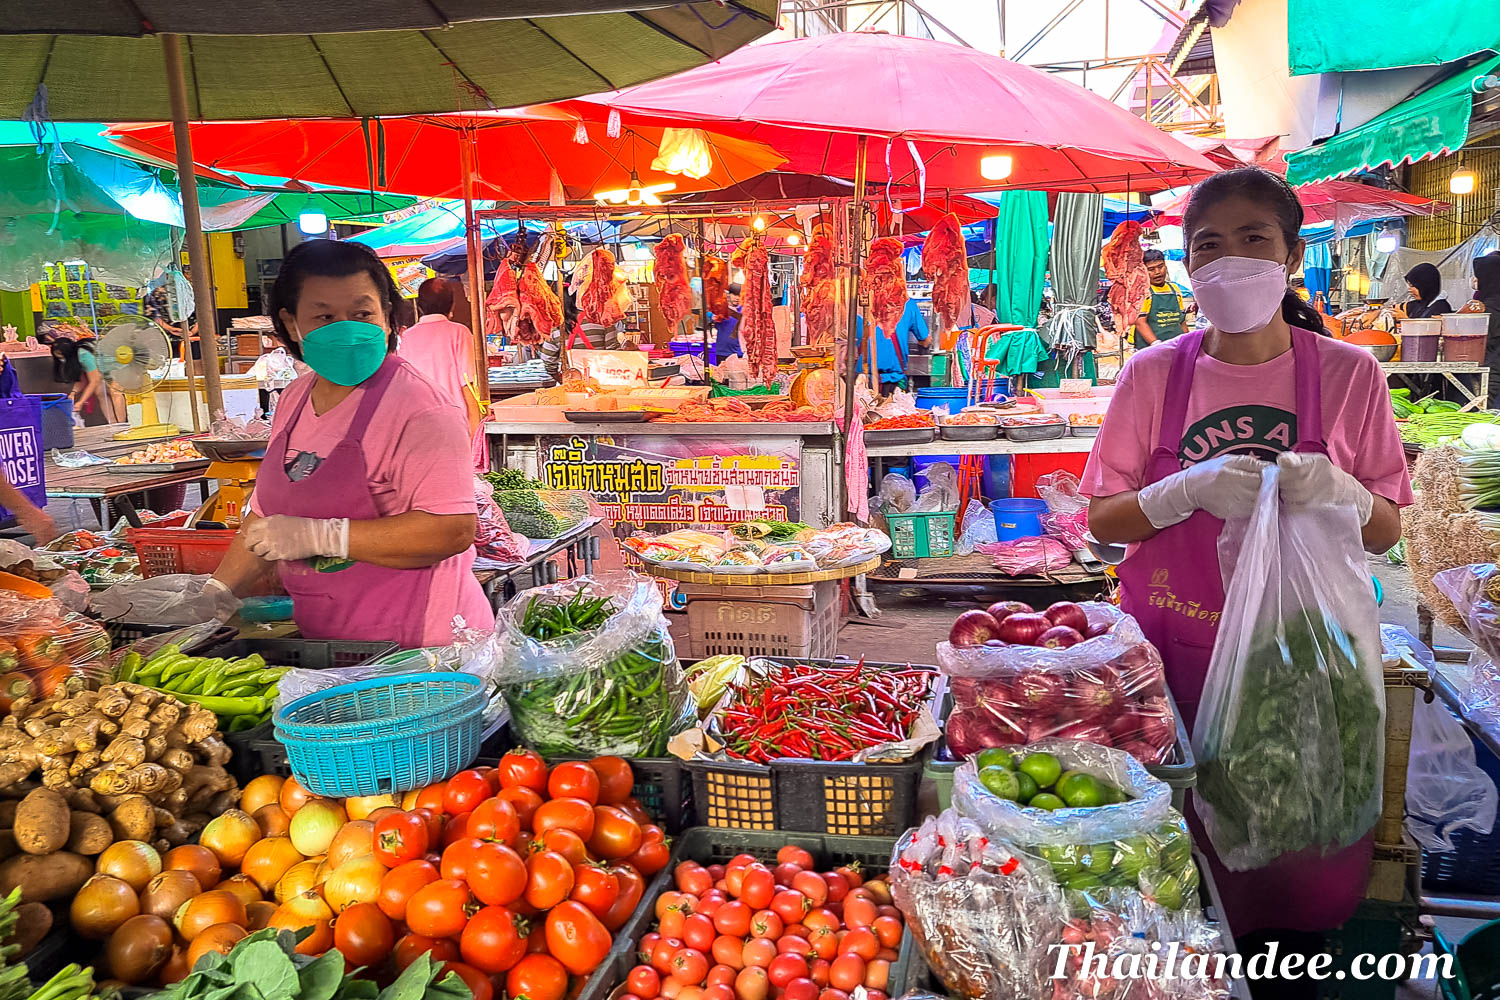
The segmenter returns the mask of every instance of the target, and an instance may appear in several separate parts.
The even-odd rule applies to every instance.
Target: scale
[[[216,439],[190,438],[190,443],[203,455],[212,461],[203,476],[218,481],[218,487],[191,518],[190,523],[215,522],[229,526],[239,525],[247,506],[268,441],[259,439]]]
[[[834,357],[831,346],[793,347],[792,353],[796,359],[799,370],[789,386],[788,394],[795,405],[832,405],[836,402],[839,390],[839,381],[833,366]]]

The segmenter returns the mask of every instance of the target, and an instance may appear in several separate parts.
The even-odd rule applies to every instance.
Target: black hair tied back
[[[1289,249],[1299,241],[1305,213],[1296,192],[1282,176],[1256,166],[1247,166],[1221,172],[1202,181],[1194,188],[1183,214],[1182,225],[1184,236],[1189,242],[1198,217],[1208,207],[1230,197],[1240,197],[1265,205],[1273,211]],[[1288,324],[1327,336],[1322,315],[1289,286],[1282,300],[1282,316]]]
[[[329,239],[306,240],[292,248],[284,259],[270,291],[268,309],[275,331],[290,354],[300,360],[302,356],[300,348],[281,319],[281,310],[296,315],[304,280],[310,276],[333,278],[349,277],[361,273],[368,274],[380,296],[390,335],[388,345],[390,351],[395,351],[397,342],[394,327],[399,292],[389,269],[370,248],[361,244]]]

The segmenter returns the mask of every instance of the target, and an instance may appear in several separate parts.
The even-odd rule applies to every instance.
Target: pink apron
[[[1119,568],[1124,609],[1135,616],[1163,656],[1167,679],[1190,733],[1195,721],[1225,596],[1217,548],[1223,522],[1202,510],[1140,543]],[[1260,870],[1228,872],[1214,853],[1193,807],[1187,817],[1194,839],[1210,860],[1213,876],[1224,900],[1229,927],[1237,936],[1268,928],[1314,931],[1337,927],[1349,918],[1365,893],[1372,856],[1372,835],[1331,856],[1321,857],[1313,850],[1283,856]],[[1154,483],[1183,469],[1179,454],[1196,362],[1202,349],[1202,331],[1181,338],[1167,383],[1159,440],[1149,460],[1145,482]],[[1315,334],[1292,328],[1298,437],[1293,451],[1327,454],[1323,436],[1319,356]]]
[[[295,619],[302,636],[312,639],[387,640],[409,649],[424,645],[424,623],[434,569],[393,569],[350,560],[319,559],[278,562],[280,579],[295,603]],[[364,392],[347,435],[307,477],[293,482],[285,472],[289,436],[310,399],[311,392],[304,393],[289,418],[269,442],[255,487],[260,508],[267,513],[313,518],[347,517],[352,520],[371,520],[380,516],[369,486],[368,468],[357,435],[371,420],[397,369],[407,363],[392,353],[363,385]]]

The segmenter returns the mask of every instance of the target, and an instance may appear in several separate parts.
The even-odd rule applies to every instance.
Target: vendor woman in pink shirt
[[[1119,571],[1123,606],[1137,618],[1164,658],[1170,686],[1191,730],[1216,634],[1217,616],[1190,616],[1148,602],[1149,594],[1167,588],[1175,600],[1161,603],[1222,611],[1225,596],[1216,543],[1225,518],[1248,516],[1256,501],[1263,462],[1279,464],[1282,503],[1334,502],[1355,508],[1367,550],[1382,554],[1400,538],[1399,508],[1413,499],[1383,373],[1370,352],[1326,337],[1320,319],[1288,285],[1303,256],[1302,205],[1282,177],[1248,166],[1214,175],[1194,189],[1182,222],[1192,294],[1211,327],[1138,352],[1124,369],[1084,476],[1091,531],[1100,541],[1131,544]],[[1322,951],[1322,934],[1349,919],[1366,889],[1372,852],[1370,837],[1332,856],[1288,855],[1257,871],[1229,872],[1211,858],[1230,926],[1250,953],[1277,939],[1280,953]],[[1298,997],[1305,981],[1277,985],[1276,997]],[[1209,851],[1201,826],[1193,822],[1196,844]]]
[[[408,648],[451,643],[454,617],[461,616],[469,627],[492,628],[493,613],[472,572],[476,510],[468,428],[464,412],[398,355],[392,323],[398,292],[387,267],[364,245],[313,239],[294,248],[286,258],[270,293],[270,311],[275,329],[290,353],[313,369],[282,393],[247,518],[208,587],[241,592],[274,567],[294,603],[295,620],[303,636],[314,639],[389,640]]]

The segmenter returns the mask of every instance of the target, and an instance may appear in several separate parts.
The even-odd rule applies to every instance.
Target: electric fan
[[[160,329],[139,316],[122,315],[110,324],[99,339],[96,352],[100,375],[112,386],[124,393],[128,402],[139,404],[138,417],[131,419],[129,429],[115,434],[115,440],[134,440],[178,435],[182,431],[174,424],[161,422],[154,395],[157,386],[165,376],[173,356],[169,339]]]

